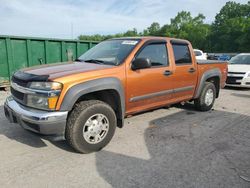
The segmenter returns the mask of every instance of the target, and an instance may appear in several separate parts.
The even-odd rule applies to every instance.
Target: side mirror
[[[147,58],[136,58],[132,63],[131,69],[134,70],[149,68],[151,67],[151,61]]]

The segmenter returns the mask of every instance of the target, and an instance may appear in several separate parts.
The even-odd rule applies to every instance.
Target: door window
[[[192,64],[191,54],[190,53],[188,45],[184,44],[173,44],[172,46],[173,48],[175,60],[175,64],[178,65],[188,64]]]
[[[136,58],[146,58],[150,59],[152,67],[153,66],[164,66],[168,65],[168,57],[167,53],[166,44],[164,43],[160,44],[150,44],[143,48],[137,56]]]

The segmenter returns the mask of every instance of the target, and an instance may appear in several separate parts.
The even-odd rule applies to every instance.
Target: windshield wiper
[[[104,61],[96,59],[90,59],[86,60],[82,60],[82,61],[90,63],[103,64],[104,64]]]
[[[82,62],[93,63],[97,64],[112,65],[118,65],[112,62],[106,61],[95,59],[89,59],[85,60],[81,59],[77,59],[74,61]]]
[[[83,62],[83,60],[79,59],[75,59],[76,62]]]

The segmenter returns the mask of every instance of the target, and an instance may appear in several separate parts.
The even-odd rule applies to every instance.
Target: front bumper
[[[244,77],[238,77],[240,76],[233,74],[235,75],[230,74],[232,75],[229,74],[227,78],[226,85],[226,86],[233,87],[248,88],[250,88],[250,77],[246,77],[244,74]]]
[[[32,108],[26,107],[18,103],[10,96],[6,100],[4,107],[5,115],[8,120],[12,123],[17,123],[23,127],[25,129],[30,130],[34,132],[39,133],[43,135],[46,135],[55,139],[58,140],[64,139],[64,136],[67,118],[68,112],[58,112],[60,111],[54,112],[49,112],[41,110],[37,110]]]

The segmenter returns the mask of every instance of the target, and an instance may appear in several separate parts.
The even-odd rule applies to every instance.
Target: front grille
[[[13,82],[23,87],[27,87],[28,82],[15,77],[14,75],[12,78],[12,82]]]
[[[228,74],[245,74],[245,72],[228,72]]]
[[[18,101],[23,101],[24,99],[24,93],[22,93],[16,90],[11,87],[11,93],[14,98],[20,100]]]
[[[239,85],[242,83],[238,81],[241,80],[242,80],[243,77],[239,77],[241,76],[237,77],[227,77],[226,84],[232,84]],[[238,82],[236,82],[237,79]]]

